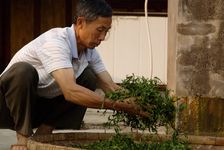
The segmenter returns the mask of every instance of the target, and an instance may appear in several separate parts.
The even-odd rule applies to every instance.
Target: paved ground
[[[5,130],[1,129],[0,132],[0,150],[9,150],[11,144],[16,143],[15,132],[11,130]]]

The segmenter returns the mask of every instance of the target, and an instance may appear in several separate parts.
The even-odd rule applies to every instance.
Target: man
[[[117,90],[119,87],[112,80],[95,48],[104,40],[107,33],[111,27],[112,19],[112,8],[103,0],[80,0],[77,4],[76,12],[74,22],[71,27],[61,28],[54,28],[44,33],[26,45],[17,52],[1,75],[0,82],[0,128],[9,128],[15,130],[17,134],[17,143],[10,148],[14,150],[19,149],[26,150],[27,137],[45,134],[51,134],[54,128],[75,129],[79,129],[87,107],[94,108],[101,108],[102,105],[107,109],[123,110],[130,113],[138,113],[137,108],[132,104],[125,102],[118,102],[114,103],[108,99],[101,97],[94,92],[98,84],[105,92]],[[38,128],[34,134],[33,128]]]

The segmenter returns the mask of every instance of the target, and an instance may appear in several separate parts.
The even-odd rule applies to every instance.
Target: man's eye
[[[104,30],[100,28],[97,28],[97,31],[101,33],[102,32],[104,32]]]

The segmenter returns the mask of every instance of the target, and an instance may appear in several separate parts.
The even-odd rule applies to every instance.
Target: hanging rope
[[[148,8],[147,10],[148,4],[148,0],[145,0],[144,11],[145,9],[145,19],[147,34],[148,44],[150,51],[150,78],[154,77],[153,76],[153,53],[151,41],[151,36],[149,27],[148,16]]]

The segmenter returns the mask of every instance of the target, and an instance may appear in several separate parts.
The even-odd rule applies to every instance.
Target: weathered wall
[[[224,120],[222,116],[224,109],[224,84],[224,11],[224,1],[220,0],[173,0],[168,2],[168,14],[169,18],[168,22],[169,26],[168,59],[168,87],[174,90],[175,95],[182,98],[189,108],[179,115],[179,124],[181,128],[195,134],[223,135]]]
[[[223,60],[224,52],[224,15],[223,11],[224,7],[224,1],[216,0],[180,0],[178,10],[177,37],[178,42],[177,49],[177,72],[178,76],[177,89],[177,94],[183,96],[192,96],[197,95],[209,97],[220,97],[224,98],[224,58]]]

